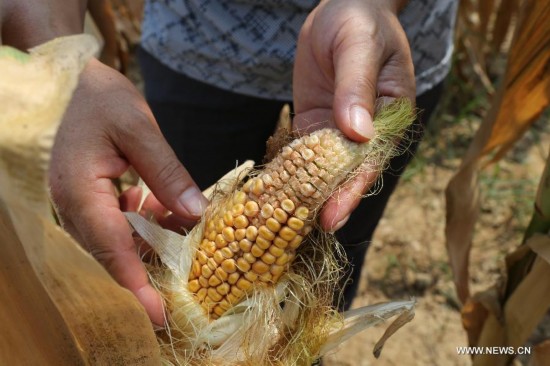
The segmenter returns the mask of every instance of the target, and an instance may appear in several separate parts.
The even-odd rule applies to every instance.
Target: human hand
[[[376,99],[380,97],[392,98],[405,97],[415,101],[415,78],[409,44],[397,17],[398,10],[407,2],[402,0],[352,0],[348,1],[326,0],[313,10],[303,25],[298,42],[294,71],[293,87],[295,114],[293,124],[295,129],[308,130],[330,126],[339,128],[348,138],[360,142],[369,141],[374,135],[373,119]],[[334,231],[342,227],[366,190],[375,182],[378,173],[366,172],[359,175],[334,194],[325,205],[321,213],[320,222],[324,230]]]
[[[57,134],[53,150],[49,177],[52,197],[64,228],[105,267],[117,282],[131,291],[143,305],[152,321],[158,325],[164,324],[164,313],[162,300],[150,283],[133,241],[130,227],[123,214],[112,181],[126,171],[131,164],[155,194],[146,204],[158,213],[162,207],[175,213],[169,220],[174,225],[179,216],[182,226],[200,217],[207,201],[162,136],[148,106],[134,86],[119,73],[93,59],[83,71],[76,91]],[[135,207],[139,192],[134,190],[124,196],[122,206],[127,209]]]

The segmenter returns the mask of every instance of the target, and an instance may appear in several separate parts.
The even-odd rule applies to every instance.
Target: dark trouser
[[[265,150],[265,143],[274,130],[281,109],[285,102],[269,100],[242,95],[219,89],[183,76],[163,65],[142,49],[139,56],[145,84],[146,97],[165,137],[201,189],[207,188],[235,166],[237,161],[241,163],[248,159],[261,163]],[[387,202],[406,166],[413,156],[421,137],[420,131],[431,115],[441,94],[442,84],[417,97],[417,107],[424,112],[416,122],[414,141],[406,153],[392,159],[388,170],[383,173],[383,189],[376,195],[363,199],[346,224],[337,234],[338,241],[344,246],[349,264],[348,269],[348,279],[344,293],[343,307],[348,309],[356,293],[366,252],[377,224],[383,213]]]

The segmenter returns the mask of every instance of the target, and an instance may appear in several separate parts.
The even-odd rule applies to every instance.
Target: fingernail
[[[335,232],[342,228],[347,222],[349,220],[350,216],[351,215],[348,215],[345,217],[336,224],[332,229],[333,232]]]
[[[201,192],[198,188],[193,186],[184,191],[179,198],[179,203],[186,209],[188,213],[196,217],[200,217],[203,213],[205,209],[208,202]]]
[[[356,133],[369,140],[373,138],[375,133],[372,121],[370,114],[367,110],[360,106],[355,105],[350,108],[350,115],[351,127]]]

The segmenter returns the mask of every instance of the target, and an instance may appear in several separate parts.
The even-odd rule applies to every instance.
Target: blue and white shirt
[[[147,0],[142,31],[142,47],[166,66],[189,77],[220,88],[247,95],[280,100],[292,100],[292,72],[298,34],[307,16],[319,2],[318,0]],[[400,20],[406,32],[411,47],[416,74],[417,94],[421,94],[443,80],[450,68],[453,45],[453,32],[458,0],[411,0],[400,14]]]

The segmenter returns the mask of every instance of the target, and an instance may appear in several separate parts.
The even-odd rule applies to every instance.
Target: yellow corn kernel
[[[286,248],[289,244],[289,242],[285,240],[278,236],[278,237],[275,238],[273,243],[274,243],[275,246],[282,249]]]
[[[263,225],[258,229],[258,232],[259,236],[267,240],[272,241],[275,237],[275,235],[267,226]]]
[[[237,281],[236,286],[237,288],[243,291],[246,291],[250,289],[252,285],[253,284],[249,281],[243,278],[241,278]],[[233,292],[233,289],[232,290]]]
[[[270,218],[273,215],[274,209],[272,205],[268,203],[267,203],[263,205],[261,209],[261,213],[260,213],[263,218],[266,219]]]
[[[219,285],[223,282],[216,276],[211,276],[208,281],[209,286],[214,287]],[[219,301],[218,299],[217,301]]]
[[[219,278],[222,281],[226,281],[228,277],[228,273],[221,267],[218,267],[214,272],[215,276]]]
[[[259,178],[255,178],[251,188],[251,193],[252,193],[257,196],[260,196],[265,191],[264,184],[263,180]]]
[[[285,210],[281,208],[277,208],[274,210],[273,217],[279,224],[285,224],[288,218],[288,215],[286,211],[285,213]]]
[[[233,221],[233,225],[238,229],[243,229],[248,227],[249,223],[249,221],[245,215],[240,215],[236,217],[235,217]]]
[[[303,240],[303,236],[299,235],[296,235],[289,243],[289,248],[295,250],[293,249],[297,249]]]
[[[260,248],[257,244],[254,244],[251,249],[251,251],[250,253],[255,257],[259,257],[263,255],[264,251],[264,250]]]
[[[242,290],[238,284],[241,283],[241,284],[242,285],[240,286],[250,288],[251,284],[251,283],[246,280],[241,278],[237,281],[237,285],[231,287],[231,294],[232,294],[238,298],[242,298],[245,294],[245,292],[243,292],[247,290]],[[246,283],[247,281],[248,283],[248,287],[247,287]]]
[[[234,217],[237,217],[243,214],[244,210],[244,204],[240,203],[236,204],[232,207],[231,212]]]
[[[237,272],[230,274],[227,279],[227,282],[231,285],[235,284],[238,280],[240,276],[241,275]],[[242,259],[241,257],[240,259]]]
[[[225,259],[221,264],[221,269],[222,267],[224,271],[228,273],[232,273],[236,271],[237,267],[235,260],[231,259]],[[241,259],[243,258],[239,258],[239,260]]]
[[[193,280],[188,282],[188,287],[190,291],[195,293],[199,291],[201,287],[198,280]]]
[[[287,241],[290,241],[296,237],[297,233],[289,227],[288,226],[284,226],[278,233],[281,238]]]
[[[226,258],[232,258],[234,254],[232,250],[228,247],[226,247],[221,249],[220,250],[220,251],[223,257]]]
[[[268,272],[270,266],[265,263],[261,261],[256,261],[256,262],[252,264],[252,269],[255,273],[260,274],[262,274]]]
[[[258,276],[258,275],[251,271],[244,273],[244,278],[253,283],[257,280]]]
[[[244,205],[246,203],[247,197],[246,193],[241,191],[236,191],[234,194],[233,199],[233,203],[237,205],[239,204],[243,204]]]
[[[249,263],[254,263],[256,261],[256,257],[250,253],[244,253],[242,258],[246,260]]]
[[[302,220],[307,220],[309,213],[309,209],[303,206],[301,206],[297,208],[294,214],[295,217]]]
[[[249,201],[245,204],[244,213],[247,217],[253,217],[257,216],[260,210],[258,204],[254,201]]]
[[[198,280],[201,287],[206,288],[210,287],[209,286],[208,281],[209,280],[202,276],[200,276]]]
[[[279,246],[273,245],[268,249],[268,250],[270,254],[271,254],[276,257],[280,257],[284,252],[284,249],[277,247]]]
[[[264,253],[261,257],[261,261],[262,261],[267,264],[271,264],[275,262],[276,261],[276,257],[270,253]]]
[[[210,269],[208,265],[203,265],[201,269],[201,273],[204,278],[208,278],[212,275],[213,271]]]
[[[221,251],[219,250],[215,252],[213,256],[214,261],[218,264],[217,265],[221,264],[225,259],[225,258]]]
[[[298,231],[302,229],[304,225],[304,221],[295,217],[291,217],[287,222],[287,226],[296,231]]]
[[[232,212],[226,212],[223,217],[223,221],[226,226],[233,226],[233,217],[231,213]]]
[[[275,233],[279,231],[281,227],[281,224],[274,218],[272,217],[266,220],[266,226],[270,231],[272,233]],[[277,208],[274,212],[275,215],[275,211],[276,213],[278,209]],[[273,238],[269,240],[273,240],[274,236],[274,234],[273,234]]]
[[[255,241],[258,235],[258,229],[254,226],[249,226],[246,230],[246,238],[250,241],[252,242]]]
[[[229,293],[230,289],[230,285],[226,283],[223,283],[216,287],[216,291],[221,295],[224,296]]]
[[[222,316],[223,315],[225,311],[222,307],[218,306],[217,306],[213,309],[213,313],[218,316]]]
[[[239,258],[236,265],[239,270],[244,273],[248,272],[249,271],[251,266],[250,263],[243,258]]]
[[[263,250],[265,250],[269,248],[272,244],[272,242],[260,236],[259,235],[256,239],[256,245],[262,249]]]
[[[207,295],[207,288],[203,287],[196,293],[196,296],[199,301],[203,301]]]
[[[231,227],[227,227],[222,230],[222,235],[225,241],[227,242],[231,242],[235,240],[235,233],[233,228]]]
[[[218,301],[222,300],[223,297],[217,292],[215,288],[210,288],[206,291],[208,291],[208,297],[214,301],[214,302],[218,302]]]
[[[221,248],[227,246],[227,242],[224,238],[222,234],[217,234],[215,239],[215,243],[217,248]]]

